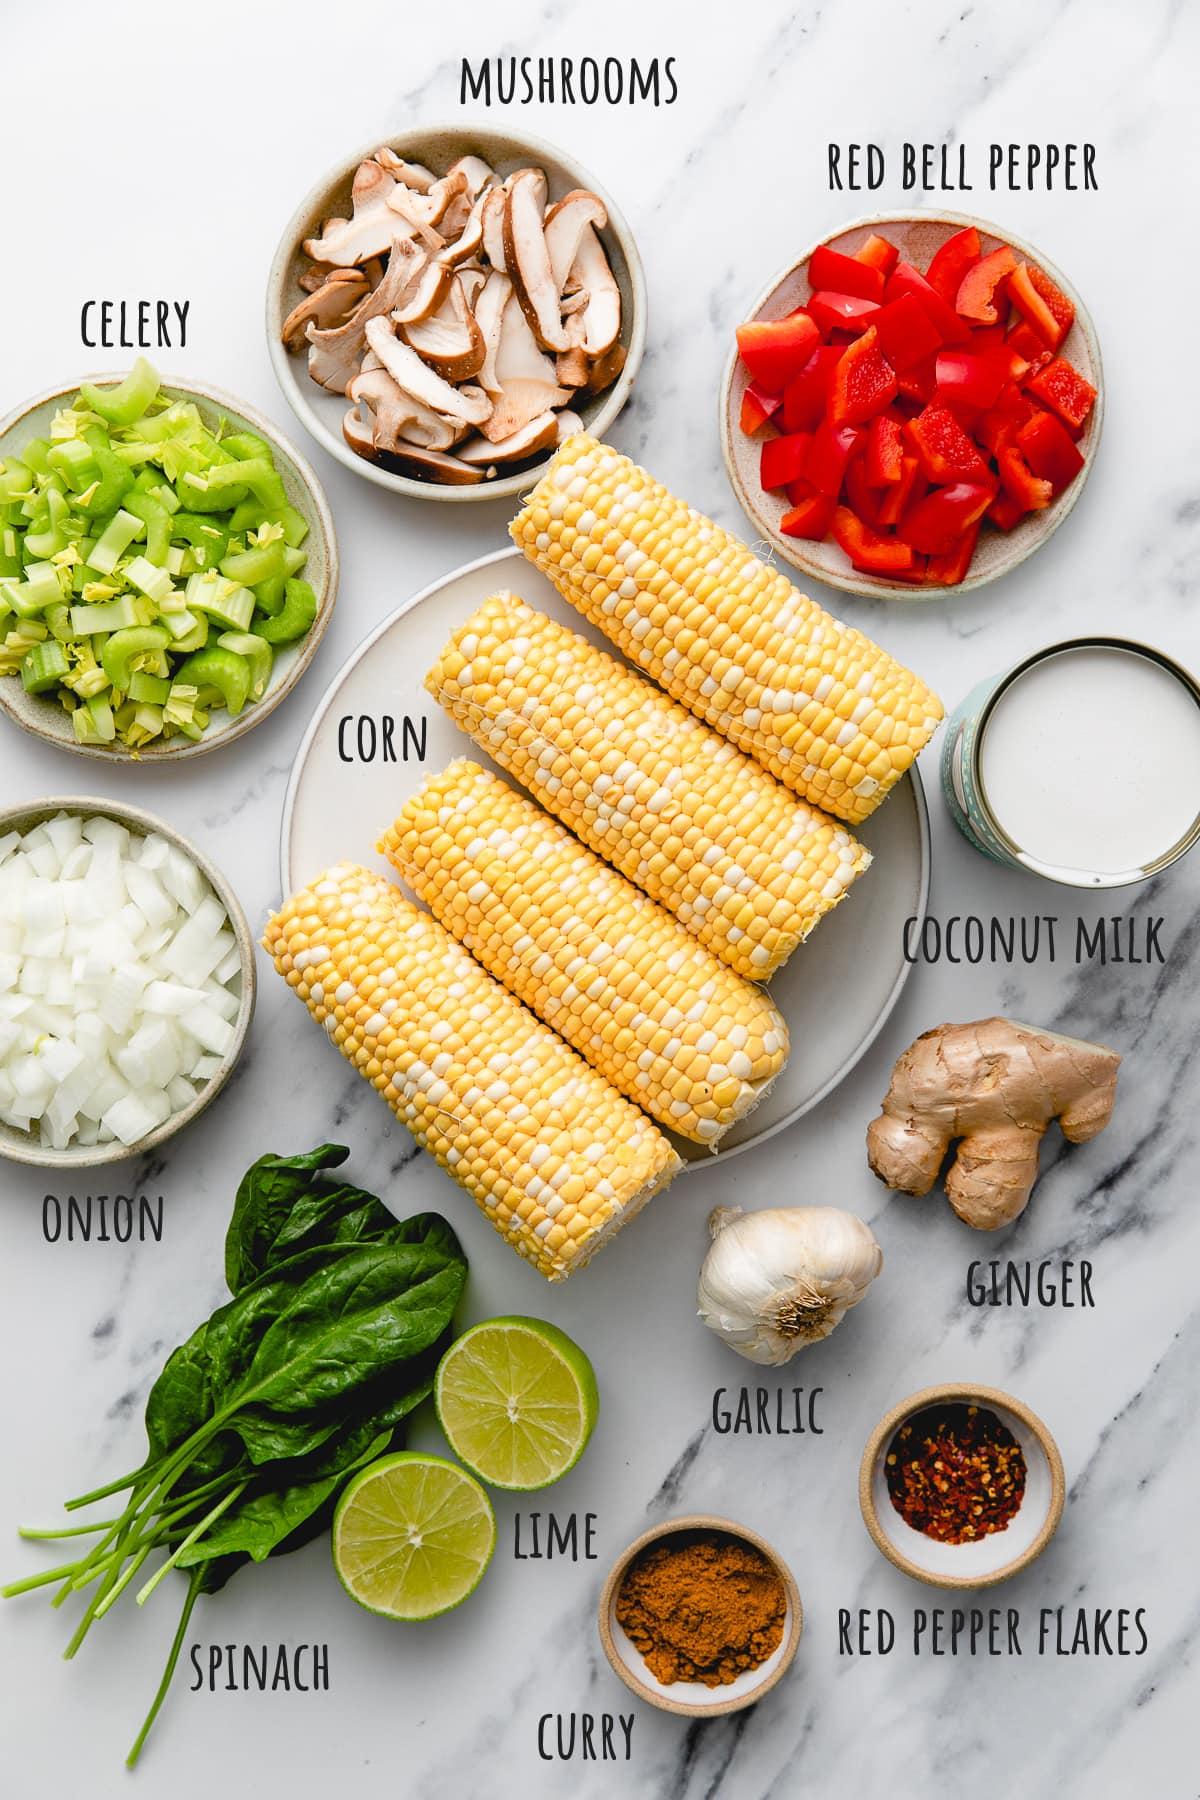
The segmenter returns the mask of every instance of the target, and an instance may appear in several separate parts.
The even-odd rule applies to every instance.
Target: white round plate
[[[414,596],[373,630],[340,670],[318,706],[297,754],[284,804],[281,839],[281,879],[285,895],[306,884],[332,863],[349,859],[396,874],[372,848],[426,776],[462,754],[497,767],[439,708],[422,683],[450,636],[487,597],[506,588],[616,656],[616,651],[516,549],[505,550],[467,565]],[[901,951],[905,919],[924,916],[928,893],[929,827],[921,781],[914,770],[857,834],[873,853],[874,865],[771,982],[771,994],[787,1020],[791,1037],[790,1060],[764,1101],[721,1144],[722,1159],[763,1141],[811,1109],[851,1071],[886,1021],[910,971]],[[384,720],[391,719],[394,760],[357,761],[359,720],[372,720],[378,749]],[[673,1141],[688,1162],[710,1162],[708,1150],[677,1138]],[[424,761],[416,755],[423,735]]]

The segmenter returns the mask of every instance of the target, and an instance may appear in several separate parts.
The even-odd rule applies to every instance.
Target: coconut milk
[[[1181,855],[1200,834],[1200,689],[1182,669],[1153,651],[1125,640],[1093,639],[1053,646],[971,696],[949,725],[944,763],[947,797],[959,828],[990,855],[1070,885],[1108,887],[1142,879]]]

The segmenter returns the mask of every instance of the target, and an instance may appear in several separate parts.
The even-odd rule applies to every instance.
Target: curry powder
[[[620,1584],[615,1617],[643,1656],[651,1673],[665,1686],[678,1681],[698,1682],[710,1688],[731,1683],[743,1672],[760,1666],[782,1642],[787,1602],[784,1584],[771,1562],[751,1544],[713,1532],[686,1533],[648,1547],[630,1565]]]

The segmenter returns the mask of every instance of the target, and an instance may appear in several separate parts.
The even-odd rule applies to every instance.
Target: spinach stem
[[[156,1571],[135,1597],[141,1607],[169,1570],[177,1565],[180,1557],[192,1546],[208,1527],[238,1499],[248,1484],[248,1480],[243,1480],[212,1507],[208,1513],[196,1524],[171,1555]]]
[[[111,1482],[88,1493],[65,1502],[64,1511],[75,1511],[93,1502],[129,1488],[138,1482],[138,1478],[146,1474],[149,1466],[143,1463],[142,1467],[125,1476]]]
[[[78,1566],[77,1562],[58,1566],[9,1584],[0,1588],[0,1598],[10,1598],[48,1584],[64,1577],[70,1578]]]
[[[95,1616],[97,1620],[103,1617],[113,1604],[151,1553],[154,1546],[150,1543],[146,1543],[129,1562],[114,1584],[100,1600],[95,1609]]]
[[[193,1571],[179,1622],[162,1679],[150,1709],[126,1760],[126,1767],[133,1769],[168,1691],[183,1644],[193,1607],[200,1591],[203,1569],[198,1568]]]
[[[86,1535],[106,1531],[118,1522],[110,1519],[82,1525],[54,1528],[18,1528],[18,1537],[28,1540],[53,1540]]]

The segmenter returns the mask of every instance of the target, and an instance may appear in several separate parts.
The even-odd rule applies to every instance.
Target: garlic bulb
[[[759,1364],[783,1365],[800,1347],[829,1335],[850,1308],[859,1302],[882,1267],[883,1254],[870,1228],[854,1214],[832,1207],[769,1209],[745,1214],[740,1208],[715,1208],[708,1225],[713,1239],[701,1268],[697,1306],[702,1320],[740,1354]]]

